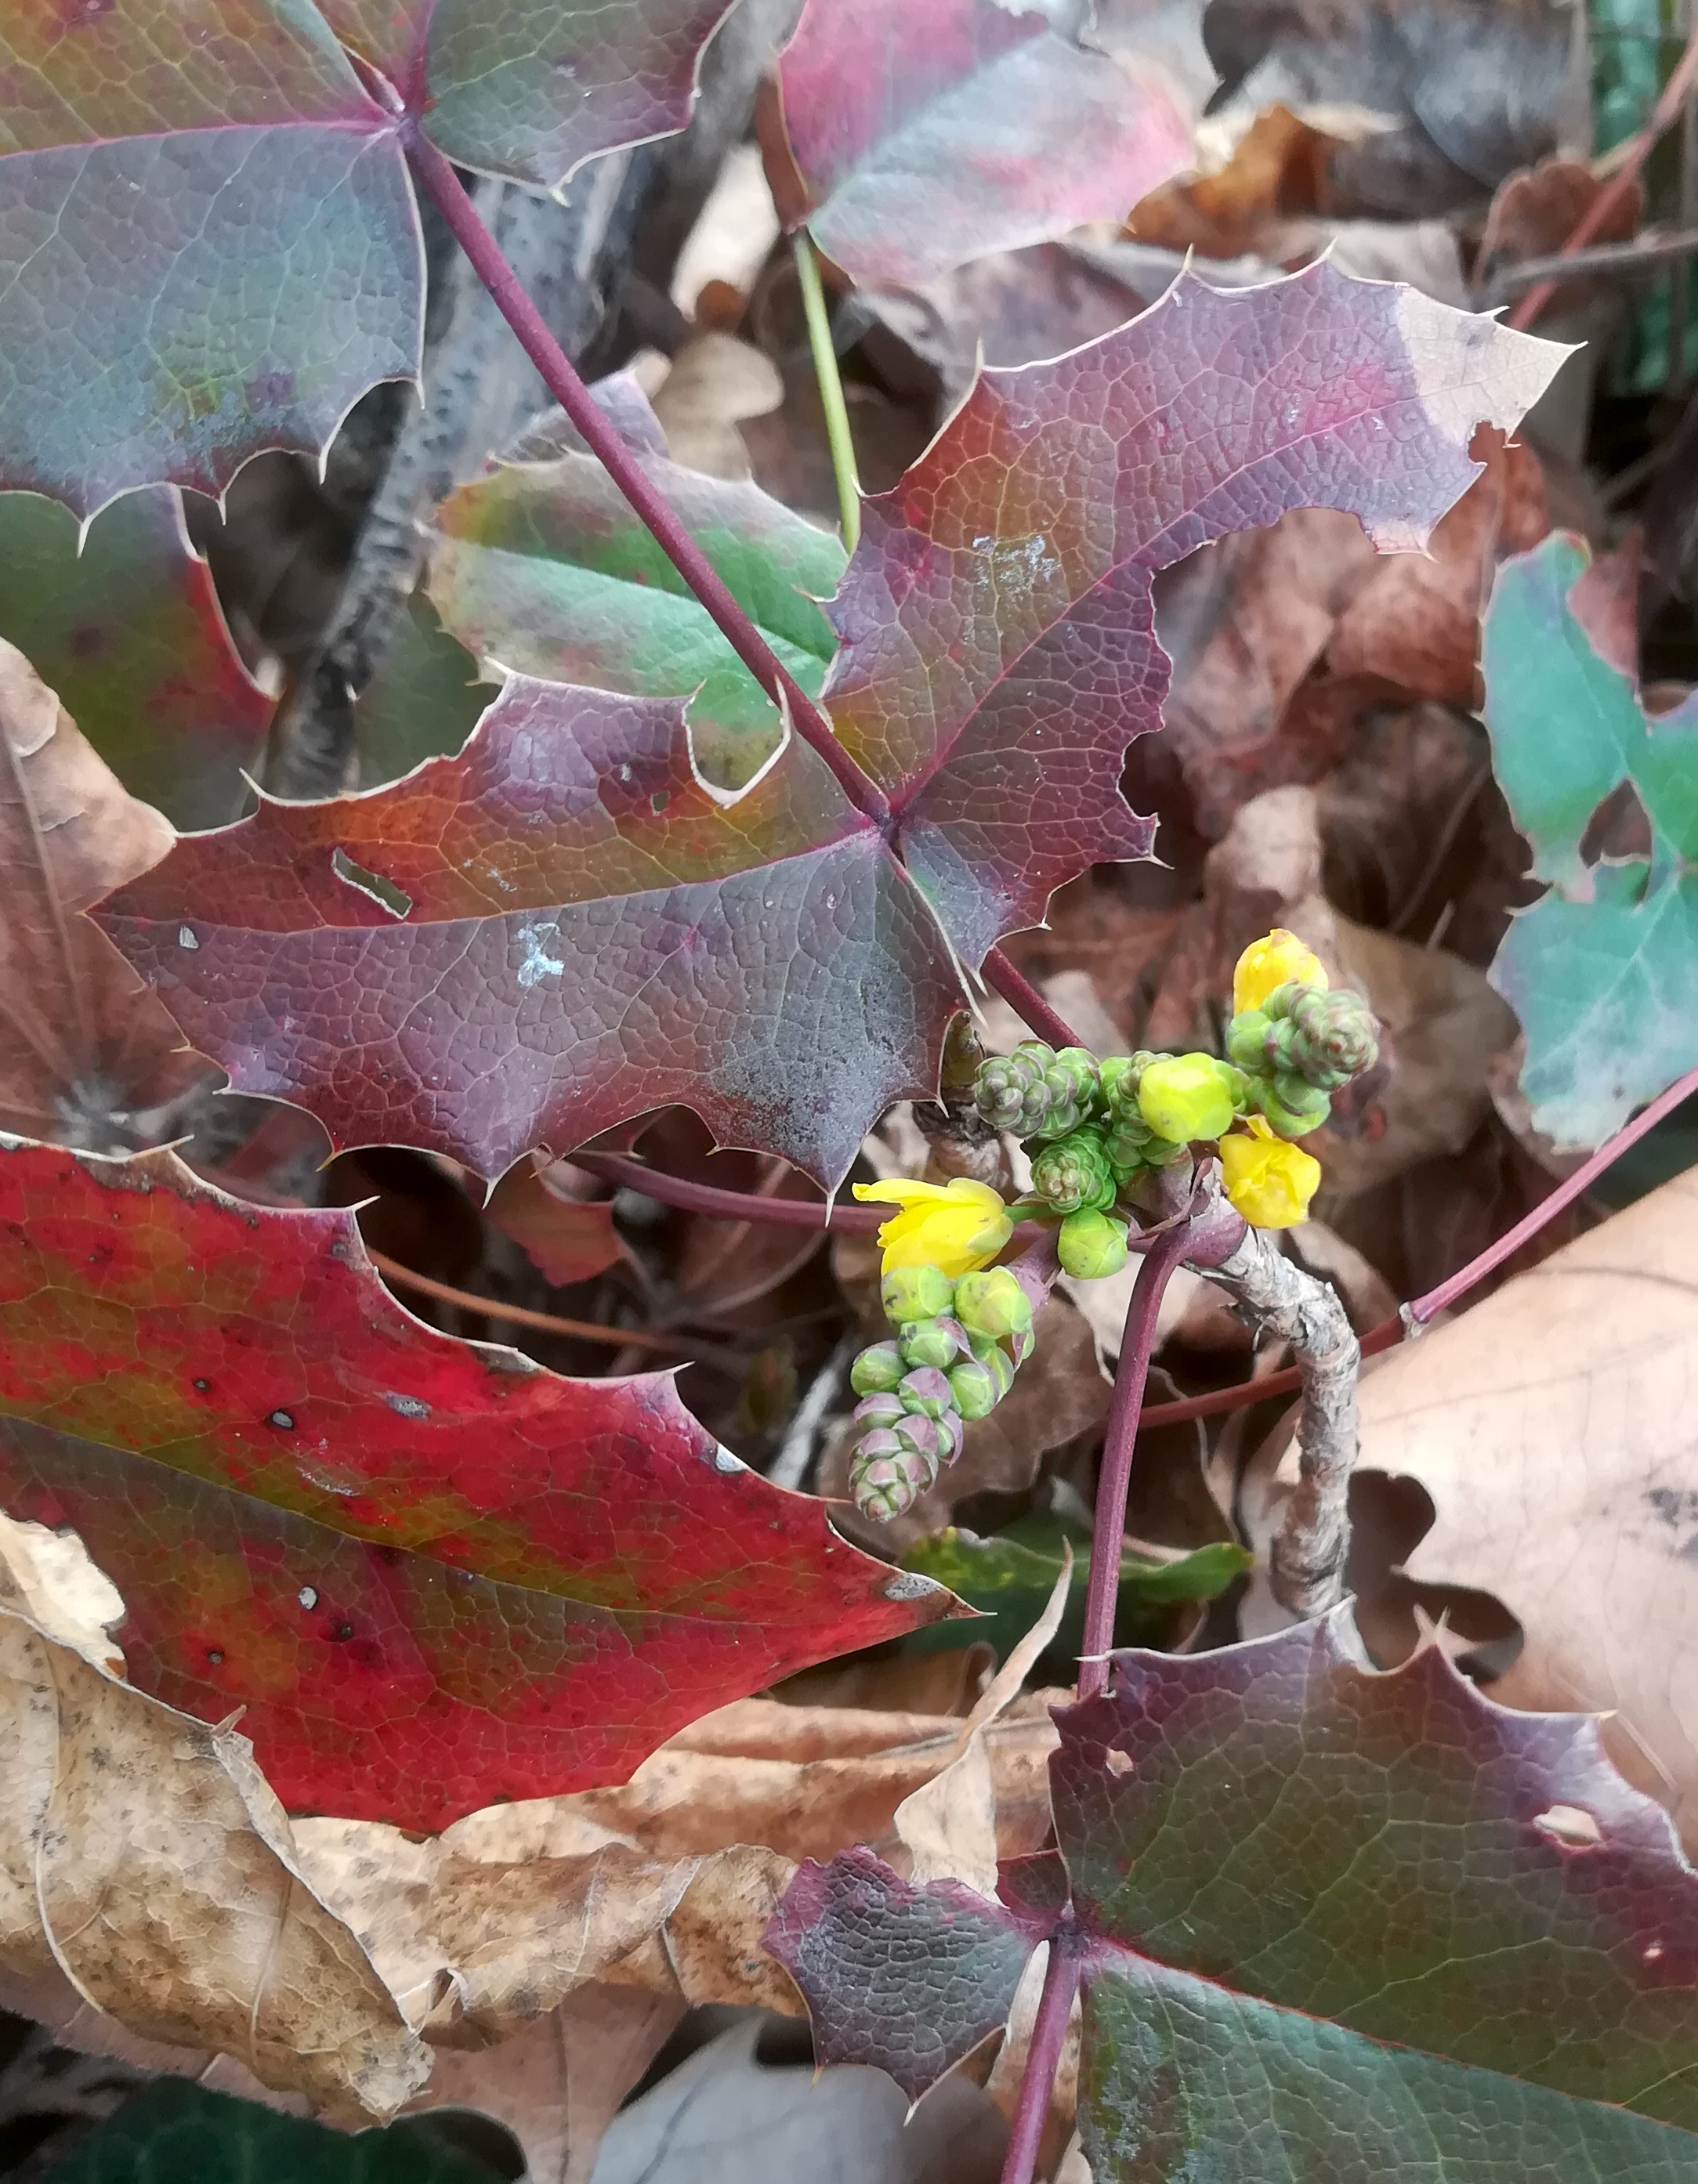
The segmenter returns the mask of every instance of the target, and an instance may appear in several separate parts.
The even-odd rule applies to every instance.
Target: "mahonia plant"
[[[1215,1154],[1226,1199],[1250,1227],[1280,1230],[1304,1221],[1321,1177],[1321,1162],[1296,1141],[1329,1121],[1332,1095],[1378,1061],[1377,1025],[1364,1000],[1349,989],[1333,989],[1319,957],[1293,933],[1278,928],[1246,949],[1236,964],[1225,1059],[1203,1052],[1096,1056],[1079,1045],[1056,1049],[1033,1039],[979,1065],[972,1101],[983,1121],[1019,1139],[1031,1150],[1031,1185],[1013,1210],[1055,1228],[1054,1254],[1075,1279],[1104,1279],[1125,1266],[1133,1222],[1153,1209],[1147,1189],[1157,1173]],[[1014,1234],[1010,1210],[987,1184],[957,1178],[946,1185],[892,1180],[855,1186],[857,1197],[900,1208],[880,1228],[882,1304],[896,1334],[862,1351],[851,1371],[862,1430],[851,1457],[851,1489],[863,1513],[885,1520],[904,1513],[961,1451],[964,1423],[986,1416],[1003,1398],[1029,1350],[1049,1277],[1034,1261],[993,1266]]]

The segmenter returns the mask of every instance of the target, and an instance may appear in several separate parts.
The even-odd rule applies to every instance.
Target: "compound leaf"
[[[238,1710],[265,1774],[288,1805],[432,1830],[480,1805],[617,1781],[673,1730],[806,1663],[901,1634],[949,1607],[944,1590],[874,1562],[834,1535],[820,1502],[774,1488],[717,1445],[686,1412],[667,1374],[586,1382],[561,1379],[511,1351],[443,1336],[412,1318],[381,1286],[349,1211],[261,1208],[225,1197],[165,1152],[109,1162],[0,1138],[0,1496],[11,1515],[75,1528],[124,1596],[127,1618],[116,1633],[137,1686],[206,1720]]]
[[[795,176],[779,179],[780,196],[801,193],[802,214],[824,252],[860,284],[915,286],[941,276],[970,258],[1048,240],[1092,219],[1121,220],[1140,198],[1193,163],[1193,126],[1172,86],[1156,68],[1120,63],[1059,36],[1042,8],[1005,8],[991,0],[931,0],[921,9],[907,0],[810,0],[778,66],[784,131]]]
[[[1492,979],[1516,1010],[1528,1039],[1522,1081],[1539,1128],[1562,1145],[1593,1146],[1698,1061],[1698,1020],[1691,1006],[1692,972],[1698,944],[1698,699],[1652,719],[1645,713],[1634,677],[1604,656],[1572,602],[1590,555],[1578,538],[1558,532],[1500,571],[1483,629],[1482,661],[1494,769],[1516,822],[1533,848],[1533,876],[1551,884],[1541,900],[1515,916],[1493,967]],[[1598,808],[1624,784],[1632,784],[1650,829],[1651,855],[1587,864],[1582,844]]]
[[[1574,2172],[1666,2184],[1698,2174],[1698,1880],[1680,1856],[1667,1815],[1614,1773],[1589,1717],[1522,1715],[1486,1700],[1432,1646],[1388,1676],[1360,1666],[1343,1613],[1275,1637],[1197,1656],[1122,1653],[1110,1691],[1057,1713],[1062,1742],[1051,1764],[1057,1835],[1086,1960],[1081,2129],[1094,2176],[1125,2184],[1176,2184],[1208,2171],[1339,2184],[1366,2176],[1440,2176],[1461,2184],[1533,2184]],[[794,1970],[821,2026],[831,2026],[852,1983],[893,1998],[886,2047],[901,2061],[917,2022],[968,2031],[1010,1986],[1014,1939],[1033,1932],[1032,1914],[929,1889],[923,1917],[908,1886],[857,1852],[829,1869],[804,1867],[768,1933],[768,1945]],[[961,1940],[940,1947],[934,1930],[958,1918]]]
[[[1413,547],[1477,472],[1466,451],[1477,421],[1509,424],[1543,386],[1561,353],[1481,319],[1321,266],[1236,295],[1187,278],[1143,318],[1058,361],[988,374],[896,491],[869,503],[864,536],[828,613],[844,644],[824,689],[840,735],[896,807],[889,833],[852,809],[810,749],[791,742],[731,801],[692,765],[678,705],[515,680],[461,754],[366,798],[282,809],[187,844],[100,917],[189,1034],[244,1089],[300,1100],[344,1142],[399,1139],[449,1152],[488,1176],[540,1143],[559,1150],[667,1100],[694,1106],[723,1141],[774,1151],[834,1185],[884,1102],[934,1089],[939,1037],[958,994],[949,954],[975,967],[1002,933],[1042,918],[1050,892],[1094,860],[1143,855],[1153,828],[1126,805],[1119,784],[1128,739],[1156,725],[1167,665],[1150,629],[1152,574],[1209,538],[1315,503],[1354,510],[1382,545]],[[767,539],[738,529],[715,549],[765,599],[768,627],[813,611]],[[573,543],[534,578],[584,601],[585,510],[574,470],[563,509],[528,508],[525,526]],[[690,649],[673,671],[712,681],[715,651],[662,582],[652,607]],[[617,677],[617,649],[591,614],[557,664]],[[628,521],[610,515],[609,555],[639,567]],[[732,504],[704,488],[705,531]],[[387,910],[357,883],[360,872],[386,883]]]

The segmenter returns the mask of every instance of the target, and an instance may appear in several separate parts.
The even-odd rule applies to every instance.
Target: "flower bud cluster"
[[[864,1513],[886,1521],[904,1513],[960,1451],[964,1423],[986,1416],[1008,1391],[1034,1340],[1032,1302],[1016,1276],[1003,1268],[969,1273],[952,1280],[935,1266],[893,1267],[882,1279],[881,1301],[896,1335],[862,1351],[851,1370],[852,1386],[862,1399],[853,1416],[863,1428],[851,1458],[850,1484],[856,1503]]]
[[[1082,1050],[1023,1042],[1012,1055],[981,1063],[975,1085],[975,1103],[984,1119],[1025,1139],[1031,1147],[1032,1185],[1021,1210],[1058,1220],[1058,1250],[1063,1268],[1076,1277],[1096,1278],[1118,1271],[1126,1257],[1129,1221],[1123,1210],[1143,1175],[1185,1157],[1194,1145],[1219,1146],[1228,1198],[1257,1226],[1284,1227],[1303,1219],[1321,1175],[1317,1162],[1292,1143],[1327,1123],[1332,1094],[1377,1061],[1375,1020],[1358,995],[1331,989],[1321,962],[1293,933],[1277,928],[1245,950],[1234,970],[1234,1014],[1225,1035],[1226,1056],[1140,1052],[1096,1061]]]

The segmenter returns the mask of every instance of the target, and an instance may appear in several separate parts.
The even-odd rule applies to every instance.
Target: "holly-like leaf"
[[[124,1596],[128,1618],[116,1633],[137,1686],[206,1720],[242,1716],[260,1763],[285,1803],[430,1830],[500,1797],[528,1797],[617,1780],[673,1730],[807,1663],[902,1634],[949,1607],[943,1589],[873,1561],[834,1535],[820,1502],[775,1489],[715,1444],[683,1407],[669,1375],[589,1382],[562,1379],[510,1351],[447,1338],[412,1318],[380,1285],[349,1212],[260,1208],[225,1197],[164,1152],[115,1162],[0,1139],[0,1502],[12,1516],[74,1527]]]
[[[205,1073],[204,1065],[184,1051],[178,1028],[83,911],[109,888],[142,872],[169,849],[172,833],[157,811],[128,796],[22,655],[0,639],[0,1127],[109,1150],[126,1143],[132,1117],[175,1098]]]
[[[215,827],[237,816],[247,793],[241,774],[258,760],[272,707],[236,655],[206,566],[190,543],[176,492],[159,488],[126,496],[97,518],[79,543],[79,525],[67,510],[36,494],[0,494],[0,635],[22,651],[128,789],[182,827]]]
[[[1692,967],[1698,956],[1698,703],[1690,697],[1671,712],[1648,718],[1632,675],[1605,656],[1573,604],[1590,555],[1579,538],[1559,532],[1500,570],[1483,629],[1482,661],[1494,770],[1516,824],[1533,848],[1533,877],[1550,883],[1547,894],[1514,918],[1492,969],[1493,981],[1515,1009],[1528,1039],[1522,1081],[1539,1128],[1561,1145],[1593,1146],[1698,1061],[1698,1018],[1692,1007]],[[1586,863],[1582,844],[1600,805],[1630,783],[1650,827],[1651,855]]]
[[[821,760],[798,743],[734,805],[718,800],[691,772],[681,705],[514,679],[458,758],[432,760],[394,787],[320,805],[264,803],[255,818],[221,833],[184,838],[154,873],[109,899],[102,919],[194,1041],[228,1057],[240,1086],[303,1099],[339,1142],[397,1141],[438,1148],[493,1178],[538,1144],[564,1150],[626,1117],[674,1100],[693,1106],[723,1142],[769,1146],[828,1184],[841,1177],[871,1118],[892,1100],[925,1090],[922,1058],[936,1050],[958,990],[935,922],[878,831],[853,811]],[[360,881],[375,874],[401,916]]]
[[[1042,8],[1003,7],[991,0],[811,0],[778,64],[784,132],[794,175],[779,174],[780,198],[794,198],[824,253],[863,285],[915,286],[942,276],[972,257],[1052,239],[1092,219],[1121,220],[1137,201],[1193,163],[1192,124],[1172,84],[1154,67],[1117,61],[1058,35]]]
[[[1555,2175],[1590,2174],[1664,2184],[1698,2173],[1698,1880],[1679,1855],[1667,1815],[1613,1772],[1589,1717],[1516,1714],[1482,1697],[1433,1646],[1389,1676],[1359,1666],[1343,1611],[1326,1621],[1209,1655],[1118,1655],[1111,1691],[1057,1714],[1062,1742],[1051,1764],[1057,1835],[1086,1954],[1081,2128],[1093,2175],[1134,2184],[1176,2184],[1201,2172],[1346,2180],[1438,2174],[1460,2184],[1540,2184]],[[1032,1914],[927,1891],[924,1916],[910,1908],[911,1890],[860,1852],[827,1871],[805,1866],[768,1936],[826,2025],[852,1980],[898,1997],[885,2037],[894,2054],[917,2022],[968,2029],[970,1982],[1006,1994],[1010,1957],[990,1936],[1032,1931]],[[936,1945],[940,1917],[960,1908],[974,1947]]]
[[[377,381],[416,370],[423,276],[416,218],[394,120],[366,93],[310,0],[123,0],[123,5],[9,7],[0,18],[0,290],[6,296],[7,337],[0,362],[0,483],[52,495],[86,515],[128,488],[165,478],[217,494],[248,456],[265,446],[318,451],[357,396]]]
[[[728,0],[516,0],[500,8],[466,0],[104,0],[45,3],[0,15],[0,293],[7,298],[7,338],[0,365],[0,484],[48,493],[85,515],[131,487],[165,480],[220,493],[243,461],[263,447],[318,451],[356,398],[377,380],[414,376],[420,359],[423,261],[400,136],[413,121],[460,163],[550,188],[593,154],[684,126],[701,50]],[[393,83],[389,98],[367,95],[337,34]]]
[[[1051,891],[1093,861],[1144,854],[1153,824],[1132,814],[1119,787],[1127,741],[1156,724],[1167,664],[1151,632],[1151,576],[1207,538],[1315,502],[1355,510],[1381,544],[1413,547],[1477,471],[1466,450],[1480,417],[1508,424],[1546,382],[1559,351],[1392,286],[1355,281],[1327,265],[1236,295],[1187,278],[1146,316],[1058,361],[987,374],[900,487],[869,504],[865,533],[829,614],[845,642],[824,694],[844,742],[893,801],[890,833],[852,808],[813,750],[793,741],[735,802],[718,799],[691,767],[678,706],[515,681],[461,755],[365,799],[265,809],[251,822],[193,841],[102,909],[102,921],[187,1030],[245,1089],[300,1100],[344,1142],[406,1139],[493,1175],[539,1143],[563,1152],[612,1123],[673,1100],[695,1107],[722,1141],[771,1150],[835,1185],[883,1103],[934,1089],[940,1034],[959,994],[938,928],[969,967],[1006,931],[1041,919]],[[387,883],[388,909],[355,884],[362,872]]]
[[[446,628],[473,653],[525,675],[642,695],[688,697],[697,765],[718,787],[741,788],[772,753],[781,733],[778,712],[598,462],[557,420],[528,432],[516,460],[453,493],[438,513],[429,591]],[[778,655],[810,696],[818,695],[836,644],[818,600],[835,590],[846,562],[840,543],[751,484],[710,477],[670,462],[658,424],[633,387],[617,386],[614,416],[644,466]]]
[[[1355,281],[1323,261],[1293,278],[1244,292],[1218,291],[1189,274],[1130,325],[1053,362],[983,373],[959,410],[896,488],[867,502],[862,540],[829,612],[843,644],[824,695],[841,738],[900,809],[903,857],[967,961],[975,964],[1003,932],[1040,921],[1052,891],[1092,861],[1147,855],[1154,824],[1131,814],[1118,786],[1127,742],[1158,725],[1170,667],[1152,630],[1152,577],[1214,538],[1265,525],[1294,507],[1333,507],[1355,515],[1381,549],[1415,549],[1480,470],[1467,449],[1479,422],[1511,427],[1561,362],[1556,348],[1435,303],[1410,288]]]
[[[595,154],[678,131],[688,122],[701,50],[731,0],[510,0],[497,8],[486,0],[319,0],[325,14],[345,45],[383,73],[436,145],[458,164],[555,191]]]

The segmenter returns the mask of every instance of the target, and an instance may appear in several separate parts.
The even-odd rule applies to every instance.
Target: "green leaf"
[[[1500,570],[1484,626],[1482,660],[1494,769],[1516,825],[1533,847],[1533,874],[1550,889],[1533,908],[1516,913],[1493,967],[1492,979],[1516,1011],[1528,1040],[1522,1080],[1538,1127],[1563,1145],[1595,1145],[1698,1061],[1698,1014],[1692,1006],[1694,962],[1698,962],[1698,698],[1652,720],[1645,714],[1633,677],[1603,656],[1574,606],[1575,588],[1589,563],[1583,543],[1559,532]],[[1630,783],[1651,828],[1651,856],[1607,863],[1584,861],[1584,835],[1600,805],[1623,784]]]
[[[428,757],[452,755],[462,747],[482,713],[498,694],[498,685],[481,679],[477,660],[443,627],[428,598],[420,591],[413,594],[376,672],[355,700],[354,716],[362,786],[368,788],[399,778]]]
[[[351,2136],[178,2079],[165,2076],[136,2093],[47,2174],[47,2184],[501,2184],[507,2173],[446,2139],[429,2121],[411,2119]]]
[[[1058,1661],[1076,1660],[1082,1638],[1085,1590],[1088,1574],[1089,1529],[1050,1511],[1037,1511],[1019,1518],[996,1535],[982,1539],[953,1527],[912,1544],[902,1557],[902,1567],[932,1578],[991,1618],[988,1623],[953,1623],[913,1634],[903,1643],[911,1650],[986,1641],[1003,1660],[1041,1615],[1061,1571],[1064,1545],[1071,1544],[1075,1558],[1068,1607],[1048,1653]],[[1124,1551],[1121,1560],[1115,1641],[1121,1645],[1156,1642],[1170,1628],[1176,1606],[1215,1598],[1253,1564],[1253,1556],[1235,1543],[1218,1543],[1162,1563]]]
[[[249,677],[234,649],[206,566],[190,544],[177,493],[164,487],[126,495],[96,518],[80,542],[78,522],[68,510],[36,494],[0,494],[0,635],[22,651],[130,793],[159,809],[179,828],[210,827],[237,818],[249,794],[242,773],[256,766],[271,716],[271,703]]]
[[[522,674],[644,696],[689,698],[694,758],[704,776],[720,788],[741,789],[778,745],[779,714],[603,469],[558,415],[528,433],[521,454],[452,495],[439,511],[429,592],[447,629],[474,653]],[[831,627],[816,601],[835,592],[846,564],[840,542],[751,484],[710,477],[672,463],[653,415],[628,382],[598,390],[646,470],[732,592],[807,694],[817,697],[836,648]]]
[[[1429,2178],[1449,2184],[1547,2184],[1567,2176],[1689,2184],[1698,2166],[1698,1878],[1680,1855],[1667,1815],[1615,1774],[1589,1717],[1519,1714],[1486,1699],[1432,1646],[1391,1675],[1364,1669],[1343,1609],[1325,1621],[1206,1655],[1119,1654],[1110,1690],[1060,1713],[1052,1783],[1058,1852],[1006,1868],[1005,1906],[944,1884],[915,1891],[864,1850],[800,1870],[766,1937],[808,1996],[822,2059],[881,2062],[916,2097],[1008,2007],[1025,1945],[1054,1929],[1061,1897],[1086,1939],[1081,2131],[1093,2176],[1109,2184],[1187,2184],[1216,2176],[1320,2184]],[[876,1997],[883,2015],[854,2012],[856,1994]]]

